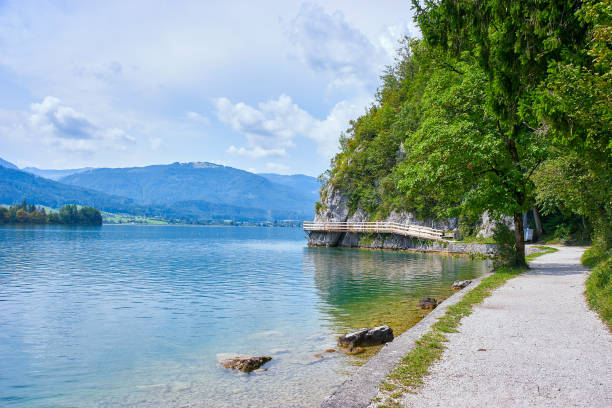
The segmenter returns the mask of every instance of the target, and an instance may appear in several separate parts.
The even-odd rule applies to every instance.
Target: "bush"
[[[582,262],[585,266],[594,267],[586,282],[586,296],[590,305],[601,317],[612,331],[612,251],[599,246],[593,246],[582,255]]]
[[[513,266],[521,263],[517,255],[515,234],[508,226],[501,222],[497,222],[493,232],[493,238],[498,245],[498,256],[495,261],[495,267],[496,269],[503,266]]]

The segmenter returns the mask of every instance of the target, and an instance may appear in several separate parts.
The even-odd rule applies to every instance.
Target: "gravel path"
[[[588,308],[583,294],[586,271],[580,264],[581,248],[560,247],[558,252],[542,256],[533,261],[529,272],[511,280],[473,310],[471,315],[463,319],[459,332],[449,335],[448,348],[439,362],[432,367],[432,374],[426,378],[423,388],[416,394],[407,394],[401,402],[406,407],[612,407],[612,336],[594,312]]]

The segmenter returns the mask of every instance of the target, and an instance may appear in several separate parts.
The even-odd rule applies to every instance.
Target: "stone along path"
[[[496,291],[463,320],[458,333],[450,334],[448,346],[441,360],[432,367],[432,374],[426,378],[422,389],[415,394],[405,394],[401,405],[414,407],[612,407],[612,336],[596,314],[588,308],[583,293],[587,270],[580,265],[581,248],[560,247],[558,252],[542,256],[530,263],[532,269],[523,275],[513,279]]]

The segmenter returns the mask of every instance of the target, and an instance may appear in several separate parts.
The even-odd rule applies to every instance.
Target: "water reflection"
[[[313,406],[332,391],[361,360],[335,352],[323,359],[313,357],[335,344],[336,336],[350,329],[389,323],[397,333],[412,325],[420,317],[414,306],[420,296],[446,296],[454,279],[470,279],[486,270],[484,262],[433,255],[305,247],[303,230],[288,228],[243,228],[168,226],[120,226],[96,228],[52,227],[34,228],[0,228],[0,405],[17,407],[130,406],[255,407],[278,406]],[[244,376],[219,367],[216,359],[224,353],[271,354],[274,358],[267,371]]]
[[[312,270],[317,294],[321,301],[318,306],[322,314],[328,317],[328,323],[333,332],[339,333],[362,327],[386,324],[390,325],[396,333],[401,333],[416,323],[424,314],[415,307],[421,297],[445,298],[453,293],[451,286],[454,280],[472,279],[485,273],[490,267],[488,262],[466,258],[416,253],[325,248],[307,248],[304,252],[304,270]]]

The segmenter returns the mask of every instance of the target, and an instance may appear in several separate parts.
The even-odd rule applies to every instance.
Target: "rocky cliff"
[[[309,245],[314,246],[337,247],[356,247],[378,249],[411,250],[430,252],[469,253],[488,255],[494,255],[496,251],[496,245],[488,244],[477,244],[442,242],[436,242],[402,236],[394,234],[372,234],[329,232],[312,232],[309,236]],[[328,183],[322,192],[322,202],[317,211],[315,217],[315,222],[364,222],[369,220],[369,214],[360,208],[351,214],[348,204],[348,197]],[[384,219],[378,221],[421,225],[446,230],[455,230],[459,227],[457,218],[445,220],[424,220],[416,218],[412,213],[393,211]],[[491,227],[486,225],[487,233],[491,231]]]

